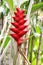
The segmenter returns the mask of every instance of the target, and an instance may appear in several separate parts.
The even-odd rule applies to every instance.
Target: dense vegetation
[[[13,59],[13,65],[17,65],[15,64],[22,65],[27,65],[28,61],[27,63],[26,60],[30,61],[28,62],[32,64],[30,65],[43,65],[43,0],[33,0],[34,2],[33,6],[32,4],[31,13],[30,10],[28,11],[30,3],[31,0],[22,0],[24,1],[20,0],[1,0],[0,3],[0,20],[2,21],[0,21],[2,24],[2,28],[3,28],[5,22],[3,21],[7,21],[7,24],[5,25],[7,25],[4,32],[2,36],[2,38],[0,42],[0,46],[1,48],[1,44],[5,43],[3,47],[3,49],[6,48],[7,45],[10,39],[11,39],[11,43],[9,46],[12,46],[10,48],[12,49],[8,52],[11,52],[7,54],[7,51],[10,49],[8,49],[3,57],[5,58],[6,54],[8,58],[8,54],[10,54],[12,59]],[[7,36],[5,41],[3,43],[3,41],[5,38],[8,27],[10,23],[10,22],[14,21],[12,19],[13,14],[14,16],[14,11],[16,11],[16,7],[20,7],[22,10],[26,10],[25,14],[27,15],[27,19],[29,19],[28,23],[30,26],[30,31],[23,37],[28,39],[24,41],[20,48],[21,48],[22,52],[18,53],[18,51],[16,47],[14,46],[18,46],[14,43],[16,43],[9,35],[9,31],[8,34],[8,36]],[[4,64],[2,65],[8,65],[3,63],[4,61],[4,60],[3,58],[0,62]],[[0,31],[0,35],[1,35],[1,31],[2,29]],[[18,63],[17,61],[18,58]],[[7,64],[10,65],[12,64]],[[26,55],[26,59],[25,57]],[[9,63],[8,61],[7,63]],[[12,41],[13,40],[13,43]],[[22,54],[23,53],[25,54]],[[7,62],[7,59],[6,60]]]

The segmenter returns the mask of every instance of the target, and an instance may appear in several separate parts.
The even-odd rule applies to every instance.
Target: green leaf
[[[43,8],[43,2],[39,2],[39,3],[33,5],[32,8],[31,12],[32,14],[36,11],[42,8]],[[24,2],[21,6],[22,9],[24,9],[24,5],[25,7],[26,12],[27,12],[29,4],[29,1]]]
[[[43,8],[43,2],[39,2],[41,3],[34,4],[32,8],[32,12],[31,10],[32,13],[40,9],[41,8]]]
[[[41,63],[43,63],[43,56],[41,59]]]
[[[41,30],[39,25],[37,26],[36,26],[35,30],[36,28],[36,33],[39,33],[40,35]]]
[[[43,3],[43,0],[41,0],[42,1]]]
[[[7,9],[6,7],[6,15],[8,15],[9,11],[8,7]]]
[[[34,39],[34,49],[37,50],[39,45],[39,39],[40,38],[36,37]]]
[[[11,11],[14,11],[13,2],[13,0],[6,0],[6,1],[8,4]]]
[[[10,36],[7,36],[7,37],[4,43],[3,48],[5,48],[11,39]]]
[[[43,51],[43,39],[42,37],[41,46],[41,51]],[[43,53],[42,52],[42,54],[43,54]]]
[[[36,60],[34,52],[32,54],[32,65],[36,65]]]

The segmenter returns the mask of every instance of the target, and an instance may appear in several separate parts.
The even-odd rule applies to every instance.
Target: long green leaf
[[[7,36],[7,37],[4,43],[3,48],[5,48],[11,39],[10,36]]]
[[[43,2],[39,2],[41,3],[34,4],[32,7],[31,13],[33,14],[34,12],[42,8],[43,8]],[[24,2],[21,6],[22,10],[24,7],[25,5],[25,8],[26,12],[27,12],[29,4],[29,1]]]
[[[40,9],[41,8],[43,8],[43,2],[39,2],[41,3],[35,4],[33,5],[31,13],[32,11],[32,13]]]

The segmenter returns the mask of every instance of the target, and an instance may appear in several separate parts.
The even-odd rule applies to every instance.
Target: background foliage
[[[30,35],[30,38],[28,40],[28,49],[26,50],[28,50],[27,57],[31,64],[32,65],[43,65],[43,0],[34,0],[34,4],[33,4],[30,16],[30,22],[29,22],[31,27],[31,31],[29,37]],[[16,4],[18,4],[14,1],[16,0],[1,0],[0,3],[0,8],[2,8],[2,12],[0,9],[0,20],[1,18],[3,22],[4,18],[4,17],[8,16],[9,18],[9,12],[11,17],[12,16],[14,11],[15,11],[15,10],[17,6]],[[25,15],[26,14],[27,14],[28,7],[30,2],[30,0],[25,0],[27,1],[24,0],[23,4],[22,2],[20,6],[21,9],[25,9],[26,11]],[[23,49],[25,50],[25,48]],[[13,60],[15,60],[14,58]],[[24,63],[23,65],[25,65]],[[8,18],[8,20],[9,20],[9,19]],[[26,37],[27,37],[27,36],[26,35]],[[31,37],[31,36],[32,36],[33,37]],[[0,42],[0,44],[1,44],[1,43]],[[22,61],[22,58],[21,59]],[[24,61],[25,61],[25,60],[24,59]],[[25,52],[26,52],[26,51],[25,51]]]

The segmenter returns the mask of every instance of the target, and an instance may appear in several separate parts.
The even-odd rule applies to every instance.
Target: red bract
[[[20,31],[19,34],[20,38],[21,37],[28,32],[26,31],[22,30],[24,31]]]
[[[20,31],[16,28],[10,28],[10,30],[18,34],[19,32]]]
[[[19,28],[19,30],[23,30],[28,26],[26,25],[21,25]]]
[[[17,28],[19,27],[19,24],[16,22],[17,23],[13,22],[11,24]]]
[[[18,46],[22,44],[23,41],[22,36],[26,34],[27,32],[28,31],[23,29],[26,29],[28,25],[24,25],[27,20],[23,19],[25,18],[25,13],[24,15],[25,10],[20,10],[20,8],[16,8],[16,10],[18,11],[14,12],[15,16],[13,16],[13,18],[15,22],[10,23],[15,27],[9,29],[15,33],[10,34],[17,42],[17,44]]]
[[[14,34],[9,34],[17,41],[18,41],[19,37],[15,32]]]
[[[22,25],[28,20],[20,20],[19,24]]]

